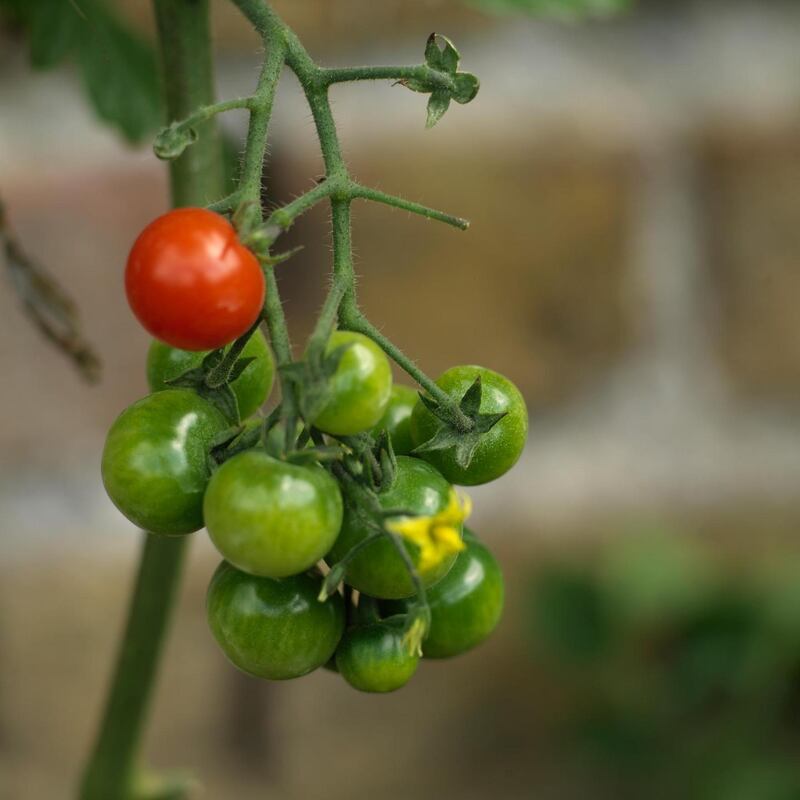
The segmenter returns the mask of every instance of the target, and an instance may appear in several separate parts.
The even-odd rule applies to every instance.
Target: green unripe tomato
[[[344,626],[343,600],[339,594],[334,594],[322,603],[317,599],[321,586],[321,578],[302,574],[279,580],[249,575],[223,561],[213,576],[207,593],[207,612],[210,629],[228,659],[238,668],[247,674],[272,680],[284,680],[302,676],[325,664],[332,657],[341,638]]]
[[[469,531],[465,529],[464,540],[467,546],[457,557],[453,566],[446,576],[426,592],[431,614],[430,628],[422,646],[424,658],[446,658],[459,655],[473,648],[489,637],[501,618],[504,602],[504,582],[499,565],[488,549]],[[389,604],[383,608],[390,613],[405,613],[408,607],[402,601]]]
[[[347,565],[345,580],[347,584],[370,596],[381,599],[397,599],[411,596],[416,592],[404,562],[391,540],[383,537],[365,546]],[[392,485],[377,496],[383,509],[405,509],[420,515],[433,516],[447,507],[452,487],[433,467],[421,460],[406,456],[397,456],[397,476]],[[350,549],[372,533],[351,511],[345,510],[341,532],[328,558],[332,564],[342,559]],[[443,577],[454,563],[455,555],[448,556],[435,566],[424,570],[419,569],[418,552],[410,544],[406,549],[420,572],[420,576],[425,586],[430,586]]]
[[[322,431],[336,435],[351,435],[371,429],[379,422],[389,402],[392,384],[391,368],[383,351],[373,342],[362,334],[345,331],[337,331],[332,334],[326,349],[330,352],[344,345],[349,345],[330,381],[330,396],[321,413],[316,416],[313,424]]]
[[[452,483],[460,485],[477,485],[492,481],[504,474],[517,462],[524,448],[528,430],[528,416],[524,399],[515,385],[503,376],[491,370],[476,366],[457,366],[448,370],[435,381],[453,400],[460,401],[477,377],[481,376],[482,390],[480,413],[489,414],[507,412],[504,417],[482,436],[468,467],[464,469],[455,462],[455,448],[422,453],[420,457],[431,463]],[[412,412],[411,434],[416,447],[433,438],[440,421],[419,401]]]
[[[126,409],[111,426],[107,436],[102,458],[102,477],[107,493],[115,505],[131,522],[152,533],[172,535],[190,533],[203,527],[203,495],[209,480],[208,451],[213,439],[229,425],[215,407],[190,390],[172,389],[147,396]]]
[[[419,657],[416,653],[411,654],[403,643],[403,627],[387,620],[371,624],[355,626],[345,633],[336,651],[336,665],[340,673],[350,686],[363,692],[384,693],[395,691],[408,683],[418,667]]]
[[[393,384],[389,403],[383,416],[373,430],[373,435],[377,436],[384,431],[388,431],[391,436],[393,449],[396,455],[409,455],[415,446],[411,438],[410,423],[411,414],[419,398],[417,393],[413,388],[400,384]]]
[[[255,358],[231,385],[237,398],[240,414],[244,418],[250,416],[264,404],[272,388],[275,370],[274,358],[262,332],[258,330],[250,337],[241,354],[242,358]],[[147,378],[151,391],[155,392],[170,388],[166,381],[201,365],[203,358],[211,351],[187,351],[171,347],[155,339],[150,346],[147,358]]]
[[[298,574],[311,567],[329,551],[339,532],[343,514],[341,493],[335,480],[320,466],[300,466],[277,460],[259,448],[238,454],[227,461],[213,475],[207,489],[204,504],[205,523],[211,539],[223,557],[237,568],[251,574],[275,578]]]

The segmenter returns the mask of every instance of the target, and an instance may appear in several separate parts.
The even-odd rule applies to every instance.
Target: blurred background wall
[[[523,388],[532,414],[529,447],[519,467],[498,484],[474,491],[476,527],[507,571],[509,609],[495,640],[452,664],[428,664],[399,696],[365,699],[325,672],[292,684],[266,686],[233,673],[204,627],[203,592],[216,561],[203,533],[197,535],[158,697],[148,752],[154,765],[195,765],[212,798],[475,797],[529,798],[684,797],[754,800],[800,798],[800,547],[798,543],[800,448],[800,8],[795,1],[640,2],[635,13],[611,20],[570,26],[524,18],[487,17],[455,1],[288,0],[277,4],[319,58],[329,63],[416,62],[432,29],[453,37],[483,88],[473,105],[454,108],[433,131],[425,131],[423,98],[388,84],[336,87],[334,108],[352,170],[362,181],[472,219],[465,234],[378,206],[357,206],[354,234],[364,307],[432,375],[456,363],[480,363],[505,373]],[[128,150],[88,112],[73,74],[31,74],[22,46],[10,35],[0,40],[0,192],[19,238],[79,299],[88,334],[105,360],[103,383],[88,389],[30,327],[8,288],[0,300],[0,797],[67,798],[96,721],[132,574],[138,535],[105,498],[97,468],[105,430],[121,409],[146,392],[143,363],[147,340],[127,310],[120,282],[127,249],[141,226],[167,207],[164,169],[146,150]],[[291,77],[280,88],[267,180],[278,203],[306,189],[321,170],[310,119]],[[295,342],[302,342],[322,298],[330,249],[323,210],[300,221],[290,237],[306,249],[279,271]],[[259,61],[257,42],[231,9],[219,1],[215,16],[221,96],[249,93]],[[146,33],[151,29],[147,4],[128,2],[122,8]],[[244,119],[225,119],[231,137],[243,135]]]

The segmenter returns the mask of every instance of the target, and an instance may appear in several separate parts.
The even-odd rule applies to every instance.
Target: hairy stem
[[[460,217],[456,217],[418,203],[411,201],[374,189],[353,183],[350,196],[355,199],[364,199],[380,203],[417,214],[426,218],[442,222],[465,231],[469,226],[469,221]]]
[[[451,76],[433,69],[424,64],[413,66],[369,66],[338,68],[324,68],[320,70],[320,79],[326,86],[337,83],[370,80],[393,80],[401,82],[408,80],[418,81],[433,87],[447,89],[451,91],[455,91],[455,82]]]
[[[361,333],[376,343],[379,347],[436,400],[439,405],[448,411],[452,423],[460,431],[467,432],[474,427],[473,421],[461,411],[457,403],[448,395],[393,343],[372,324],[355,305],[346,303],[342,307],[340,313],[340,323],[345,329]]]
[[[262,68],[257,88],[249,106],[250,116],[239,195],[241,201],[253,203],[258,210],[260,222],[261,204],[262,174],[268,136],[269,123],[278,82],[284,64],[285,54],[285,42],[280,29],[271,29],[271,34],[267,43],[268,50],[266,59]]]
[[[140,745],[156,677],[159,657],[168,628],[188,540],[184,537],[161,537],[145,534],[141,560],[118,658],[99,732],[83,778],[79,796],[83,800],[129,800],[133,798]],[[166,103],[170,120],[182,118],[199,106],[213,102],[211,57],[207,0],[154,0],[159,36]],[[221,194],[223,184],[222,151],[214,120],[210,118],[198,127],[199,141],[170,165],[173,205],[202,205]]]

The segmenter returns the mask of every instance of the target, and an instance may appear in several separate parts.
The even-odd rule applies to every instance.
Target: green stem
[[[377,202],[417,214],[426,218],[442,222],[462,230],[468,229],[470,222],[465,219],[453,216],[429,207],[374,189],[358,184],[353,184],[351,188],[351,198],[362,199]]]
[[[250,105],[250,116],[239,195],[241,201],[253,203],[257,208],[260,222],[261,208],[262,174],[268,136],[269,125],[279,78],[284,65],[285,53],[285,43],[281,30],[271,30],[267,44],[268,48],[267,56],[261,71],[256,91]]]
[[[145,534],[140,565],[107,702],[96,741],[81,783],[80,800],[130,800],[135,796],[134,787],[141,740],[156,678],[159,658],[168,628],[179,583],[188,539],[183,537],[171,538]],[[207,0],[154,0],[159,37],[166,104],[170,119],[183,118],[198,106],[213,103],[212,69]],[[198,127],[199,141],[170,165],[173,205],[202,205],[222,193],[223,177],[221,145],[214,120],[210,119]]]
[[[115,675],[104,713],[99,734],[89,766],[84,775],[80,796],[81,800],[130,800],[136,780],[138,750],[161,651],[179,582],[188,538],[182,537],[160,537],[145,533],[140,565],[115,670]]]
[[[186,118],[199,106],[212,104],[213,100],[213,66],[208,17],[208,0],[154,0],[154,9],[158,26],[163,88],[169,120]],[[221,140],[215,120],[211,118],[197,126],[198,141],[170,165],[172,200],[174,206],[204,205],[219,197],[223,190],[224,180]]]
[[[329,197],[339,189],[336,181],[331,181],[326,179],[307,192],[301,195],[291,202],[277,209],[271,213],[266,222],[267,226],[274,225],[284,230],[288,230],[296,219],[324,199]]]
[[[395,345],[378,331],[359,311],[355,296],[355,276],[352,263],[352,251],[350,235],[350,203],[355,195],[407,209],[464,228],[466,221],[357,185],[351,180],[342,153],[328,95],[331,77],[339,74],[368,75],[361,67],[351,71],[324,70],[318,67],[295,34],[263,0],[233,0],[245,16],[262,35],[268,47],[279,41],[283,43],[285,62],[298,78],[313,116],[326,171],[326,181],[332,181],[336,189],[330,193],[332,213],[334,253],[334,278],[332,290],[340,291],[340,282],[347,286],[340,307],[340,322],[349,329],[363,333],[377,343],[387,355],[418,382],[447,412],[454,426],[465,433],[475,425],[460,409],[455,401],[444,392]]]
[[[276,356],[278,366],[289,364],[292,360],[292,349],[284,312],[273,267],[269,265],[264,267],[264,272],[266,280],[266,291],[264,311],[272,345]]]
[[[232,110],[245,109],[250,108],[254,100],[252,96],[248,97],[236,98],[207,105],[199,108],[194,111],[187,117],[179,122],[175,127],[182,130],[192,128],[202,123],[207,121],[220,114]]]
[[[451,76],[433,69],[425,65],[416,65],[412,66],[362,66],[342,68],[320,68],[320,79],[327,86],[337,83],[370,80],[390,80],[401,81],[412,80],[417,81],[433,88],[440,88],[455,91],[455,82]]]
[[[340,312],[340,323],[344,329],[361,333],[373,341],[393,360],[437,401],[441,407],[448,409],[451,421],[456,428],[463,432],[467,432],[474,427],[474,422],[462,412],[457,403],[447,394],[392,342],[373,325],[354,304],[345,302],[342,306]]]

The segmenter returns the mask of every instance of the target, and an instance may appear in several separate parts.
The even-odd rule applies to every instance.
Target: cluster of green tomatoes
[[[462,653],[484,640],[498,624],[503,604],[503,580],[497,563],[485,546],[464,525],[471,504],[453,485],[478,485],[501,476],[518,460],[528,431],[524,399],[511,382],[495,372],[475,366],[456,366],[440,376],[437,386],[487,429],[471,439],[469,458],[462,457],[429,398],[393,381],[389,361],[380,346],[360,333],[336,329],[325,347],[328,367],[312,410],[287,420],[278,410],[262,416],[276,373],[273,355],[259,327],[265,291],[250,268],[258,265],[225,218],[201,209],[180,209],[157,219],[138,238],[127,264],[126,283],[130,305],[147,330],[157,336],[148,351],[147,374],[152,393],[127,408],[111,426],[103,452],[102,475],[109,497],[128,519],[153,535],[179,536],[205,528],[223,560],[208,586],[207,609],[210,629],[230,662],[248,674],[272,680],[295,678],[327,665],[354,687],[369,692],[388,692],[403,686],[416,671],[420,657],[445,658]],[[235,290],[224,294],[219,281],[250,269],[237,307]],[[220,387],[218,368],[238,340],[237,356]],[[221,388],[235,397],[234,411],[217,401]],[[202,321],[190,312],[202,307]]]

